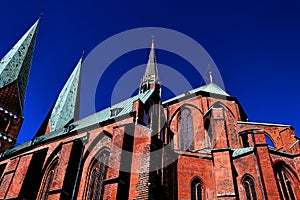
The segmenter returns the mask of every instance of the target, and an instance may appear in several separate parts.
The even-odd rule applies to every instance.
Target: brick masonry
[[[91,176],[90,165],[98,153],[104,150],[109,152],[108,164],[103,189],[102,199],[172,199],[187,200],[192,198],[192,181],[196,178],[201,181],[202,199],[246,199],[246,191],[243,184],[245,177],[252,177],[257,199],[281,199],[274,170],[277,166],[281,166],[287,173],[286,177],[292,186],[289,196],[293,191],[295,198],[300,199],[299,185],[299,162],[300,146],[294,131],[291,126],[255,123],[249,123],[236,98],[213,95],[203,92],[176,101],[163,104],[159,119],[154,118],[151,112],[144,112],[153,105],[153,98],[157,104],[157,93],[145,104],[139,101],[134,102],[133,107],[134,112],[129,116],[100,125],[90,126],[84,129],[60,135],[29,146],[1,157],[0,162],[0,199],[40,199],[46,182],[46,171],[53,160],[57,159],[57,164],[52,181],[48,189],[48,199],[88,199],[91,182]],[[187,108],[191,111],[193,149],[182,149],[180,140],[185,139],[184,135],[180,135],[181,108]],[[150,127],[156,123],[161,131],[154,132]],[[266,142],[266,137],[273,142],[274,147],[269,147]],[[73,177],[70,185],[66,185],[68,177]],[[31,195],[25,191],[30,189],[36,192]],[[23,184],[31,179],[33,185]],[[166,118],[166,124],[161,123],[161,118]],[[35,170],[37,178],[30,177]],[[150,123],[143,121],[143,119],[150,119]],[[83,142],[78,147],[78,141]],[[35,165],[38,159],[39,165]],[[42,151],[46,153],[37,154]],[[205,124],[209,124],[209,129]],[[40,159],[35,158],[40,155]]]

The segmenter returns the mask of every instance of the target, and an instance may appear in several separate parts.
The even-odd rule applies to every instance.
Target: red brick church
[[[148,63],[137,95],[96,113],[83,119],[78,118],[78,105],[82,57],[80,59],[40,128],[31,140],[19,146],[14,146],[23,121],[23,107],[39,21],[39,19],[0,61],[0,199],[37,199],[41,200],[76,199],[92,200],[129,199],[167,199],[190,200],[236,199],[249,200],[261,199],[276,200],[293,200],[300,199],[300,150],[299,139],[290,125],[249,122],[244,111],[236,98],[231,96],[213,82],[192,90],[163,102],[160,97],[161,92],[153,41],[152,43]]]

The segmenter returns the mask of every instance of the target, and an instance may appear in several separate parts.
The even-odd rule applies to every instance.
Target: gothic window
[[[51,185],[53,181],[53,179],[57,165],[58,161],[58,159],[56,159],[51,163],[46,171],[45,176],[44,176],[40,192],[40,200],[47,200],[48,198],[49,193]]]
[[[9,118],[5,116],[4,117],[0,117],[0,131],[5,132],[6,132],[6,130],[9,124]]]
[[[281,200],[296,200],[293,187],[290,179],[286,169],[281,165],[277,165],[274,170],[275,172],[275,176],[278,190],[280,197]]]
[[[198,177],[196,177],[192,180],[191,187],[191,200],[202,200],[203,194],[203,185],[201,181]]]
[[[252,177],[248,176],[246,176],[243,181],[243,186],[245,191],[245,195],[247,200],[257,200],[257,198],[256,194],[254,181]]]
[[[193,137],[193,133],[192,118],[190,110],[186,108],[184,108],[181,110],[180,119],[180,149],[183,150],[194,150]]]
[[[89,200],[102,200],[103,198],[104,191],[104,187],[107,169],[107,165],[109,154],[107,151],[103,151],[97,156],[95,158],[92,162],[89,169],[90,169],[88,178],[87,193],[86,199]]]

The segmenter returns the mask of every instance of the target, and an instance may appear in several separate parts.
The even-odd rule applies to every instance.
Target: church
[[[154,42],[152,42],[147,65],[140,85],[138,94],[87,117],[79,119],[80,76],[83,58],[81,57],[39,129],[31,140],[18,146],[15,145],[23,120],[23,108],[40,18],[31,27],[0,61],[0,199],[41,200],[77,199],[88,200],[159,199],[178,200],[232,200],[236,199],[247,200],[293,200],[300,199],[300,145],[292,126],[279,124],[251,122],[237,99],[212,82],[165,101],[161,101],[161,88],[156,60]]]

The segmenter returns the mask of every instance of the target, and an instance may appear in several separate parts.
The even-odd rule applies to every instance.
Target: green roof
[[[128,114],[133,111],[132,108],[133,103],[137,100],[139,100],[143,103],[145,104],[149,98],[150,98],[154,91],[154,89],[139,94],[119,103],[112,106],[108,108],[106,108],[96,113],[85,118],[75,122],[69,125],[74,127],[76,128],[72,129],[74,131],[82,129],[105,121],[111,119]],[[4,152],[3,156],[5,156],[36,144],[62,135],[68,134],[68,132],[64,131],[62,127],[60,129],[38,137],[36,137],[32,140],[16,147],[12,149],[7,150]],[[111,111],[115,109],[117,109],[120,111],[115,115],[111,115]]]
[[[82,64],[82,58],[81,58],[72,73],[59,95],[55,104],[52,110],[52,112],[49,120],[50,126],[50,132],[58,130],[62,128],[73,119],[74,120],[78,120],[79,111],[77,103],[78,102],[79,94],[80,73]]]
[[[154,89],[139,94],[124,101],[114,105],[94,114],[87,117],[72,124],[76,126],[77,127],[73,130],[79,130],[86,127],[114,118],[120,116],[127,114],[128,114],[132,111],[132,105],[136,100],[140,100],[143,104],[144,103],[150,98],[154,91]],[[117,108],[118,110],[117,114],[112,116],[111,113],[112,111],[116,110]]]
[[[17,81],[18,85],[20,102],[21,107],[23,107],[28,81],[34,48],[39,20],[38,19],[35,23],[24,35],[14,46],[0,61],[0,88],[2,88],[16,81]]]
[[[205,85],[189,91],[183,94],[181,94],[165,101],[162,103],[165,104],[171,102],[175,100],[177,100],[187,95],[194,94],[201,91],[224,96],[230,96],[229,94],[224,91],[224,90],[214,83],[210,83]]]
[[[243,155],[247,154],[251,152],[253,152],[254,148],[255,147],[244,147],[246,148],[241,148],[235,149],[232,155],[233,158]]]

